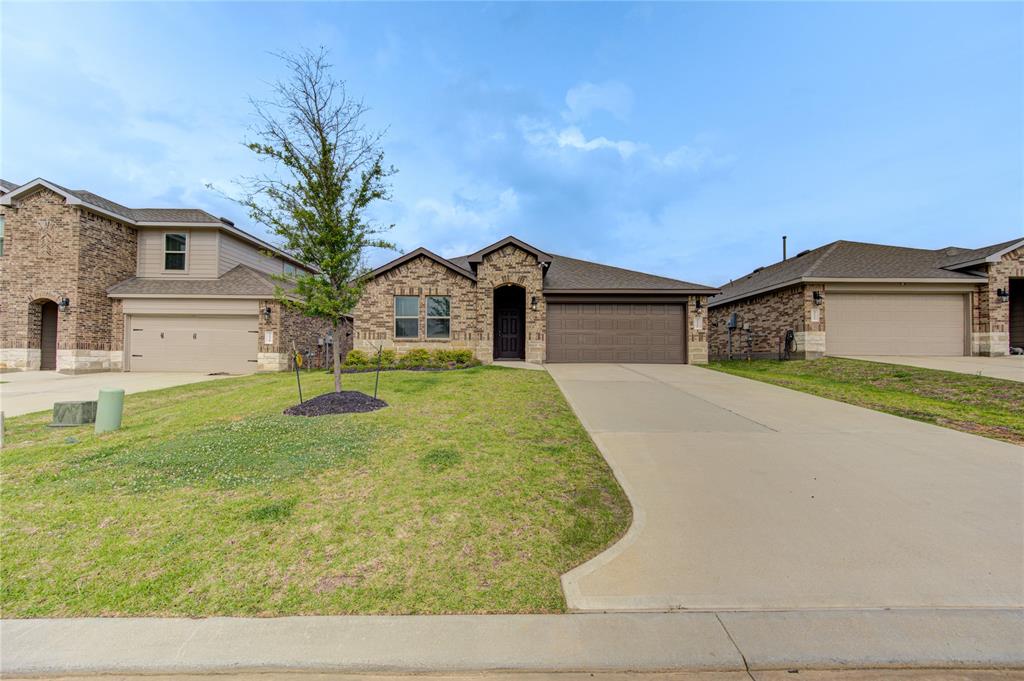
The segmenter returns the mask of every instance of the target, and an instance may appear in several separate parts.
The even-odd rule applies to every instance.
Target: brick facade
[[[485,256],[478,267],[476,282],[425,256],[420,256],[386,272],[369,282],[355,311],[354,347],[371,354],[381,346],[403,354],[414,348],[434,348],[469,349],[482,362],[493,362],[493,297],[495,289],[506,284],[518,285],[525,290],[526,310],[525,324],[526,362],[543,363],[546,349],[546,311],[543,295],[543,274],[535,256],[513,245],[508,245]],[[395,339],[394,334],[394,296],[416,296],[420,297],[419,314],[419,337],[414,339]],[[451,297],[450,339],[426,339],[426,297],[433,295]],[[536,310],[532,309],[531,300],[537,299]]]
[[[813,292],[825,289],[822,285],[800,284],[712,308],[709,314],[709,349],[712,359],[726,358],[729,352],[728,318],[735,312],[737,316],[737,329],[732,332],[732,357],[779,358],[782,337],[788,329],[794,332],[795,350],[790,357],[812,359],[824,355],[825,315],[826,300],[820,306],[813,303]]]
[[[108,370],[121,367],[120,336],[115,338],[113,331],[116,324],[112,301],[106,296],[106,288],[134,274],[137,248],[137,231],[132,227],[74,206],[66,205],[63,197],[45,188],[19,200],[16,206],[4,208],[5,226],[4,254],[0,259],[0,368],[39,369],[39,341],[40,303],[66,296],[70,303],[68,309],[58,315],[57,340],[57,369],[69,373]]]
[[[973,355],[998,356],[1009,354],[1009,316],[1010,304],[999,301],[997,294],[999,288],[1008,291],[1010,278],[1024,278],[1024,247],[1003,255],[999,262],[987,264],[987,284],[980,286],[978,291],[972,295],[972,313],[971,350]]]
[[[311,368],[326,368],[331,366],[331,357],[322,342],[332,330],[329,323],[321,319],[308,317],[293,309],[289,309],[276,300],[260,300],[259,307],[261,311],[269,307],[271,311],[269,319],[261,312],[259,319],[257,371],[286,371],[292,368],[291,360],[293,347],[304,355],[304,366]],[[340,352],[342,359],[352,347],[351,322],[347,320],[342,327]],[[273,344],[264,343],[268,331],[273,332]]]

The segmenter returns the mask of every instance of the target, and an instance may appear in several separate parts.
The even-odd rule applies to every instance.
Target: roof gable
[[[508,236],[503,239],[464,257],[470,265],[482,262],[485,256],[510,244],[515,246],[533,255],[542,263],[547,263],[551,262],[551,256],[524,242],[513,236]]]
[[[453,262],[442,257],[434,253],[423,247],[420,247],[373,270],[365,276],[372,279],[413,260],[420,257],[425,257],[449,269],[454,272],[471,280],[476,282],[476,275],[471,270],[461,267]]]

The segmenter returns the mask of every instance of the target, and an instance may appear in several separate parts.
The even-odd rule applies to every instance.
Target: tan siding
[[[188,278],[213,279],[218,277],[217,254],[218,231],[211,229],[161,229],[155,228],[139,230],[139,247],[137,276],[160,278]],[[164,256],[164,234],[171,232],[188,234],[186,272],[170,271],[163,270]]]
[[[281,260],[266,256],[256,248],[232,236],[221,233],[220,238],[220,249],[218,269],[221,275],[238,265],[243,264],[262,272],[269,274],[283,274],[283,264]]]
[[[127,314],[213,314],[226,315],[255,314],[259,312],[258,300],[249,300],[186,298],[126,298],[123,302],[123,311]]]

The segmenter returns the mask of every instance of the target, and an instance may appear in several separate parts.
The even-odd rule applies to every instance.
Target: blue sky
[[[400,172],[394,179],[394,201],[378,213],[397,225],[391,237],[406,251],[422,244],[444,255],[459,255],[511,233],[549,251],[716,285],[779,258],[781,234],[788,234],[791,253],[841,238],[933,248],[949,245],[976,246],[1024,235],[1024,3],[692,4],[483,4],[171,3],[52,4],[4,2],[0,7],[2,55],[0,176],[17,182],[41,176],[74,188],[86,188],[130,206],[199,206],[262,235],[238,208],[205,188],[207,182],[230,190],[232,179],[255,170],[255,160],[242,144],[253,121],[246,96],[263,94],[282,69],[270,52],[329,47],[337,74],[372,107],[369,124],[388,128],[384,151]],[[395,256],[377,252],[376,264]]]

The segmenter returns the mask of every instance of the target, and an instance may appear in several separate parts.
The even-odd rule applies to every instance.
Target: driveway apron
[[[617,475],[634,506],[634,523],[623,540],[562,577],[569,607],[576,611],[609,610],[990,607],[1024,607],[1024,448],[861,408],[693,366],[681,365],[553,365],[548,369]]]

